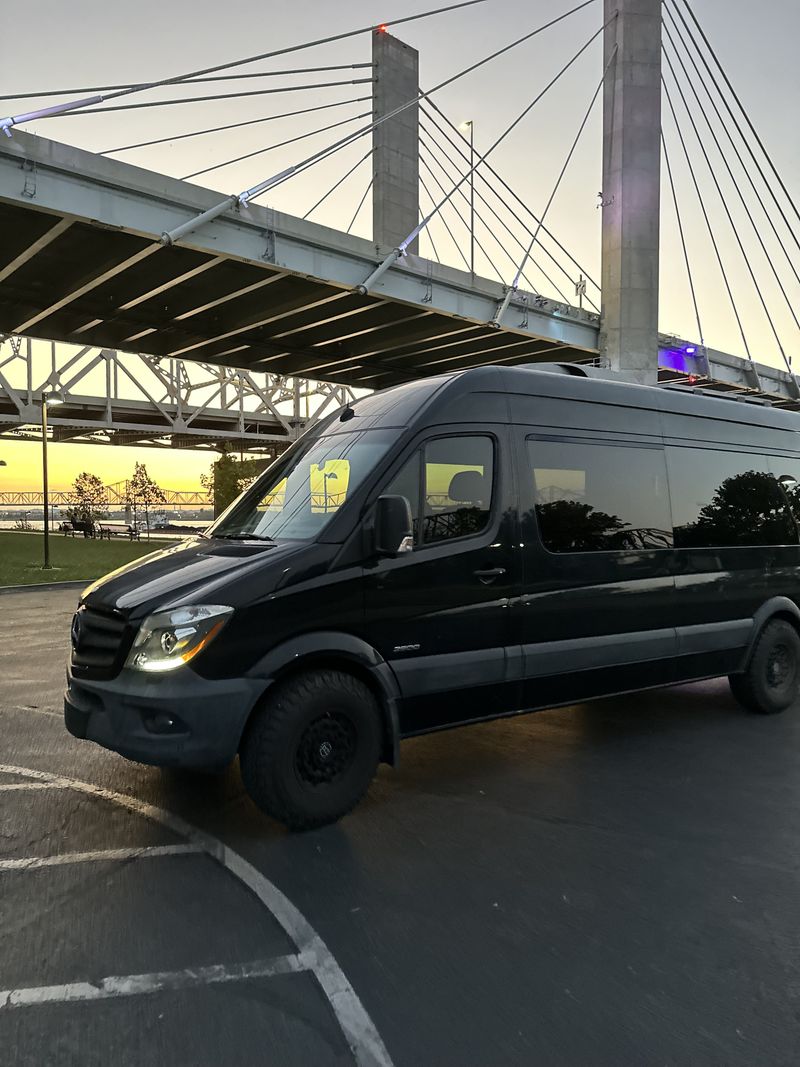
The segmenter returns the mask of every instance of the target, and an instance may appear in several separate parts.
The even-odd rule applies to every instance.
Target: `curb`
[[[83,580],[46,583],[11,586],[0,586],[0,595],[13,593],[28,592],[36,592],[53,591],[84,588],[97,579],[87,579]]]

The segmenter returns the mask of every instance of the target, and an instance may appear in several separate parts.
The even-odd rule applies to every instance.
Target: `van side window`
[[[405,496],[412,504],[415,544],[429,544],[478,534],[487,527],[490,515],[494,476],[494,446],[491,438],[484,436],[455,436],[431,440],[425,446],[422,453],[424,458],[421,472],[419,451],[410,459],[383,492]],[[420,525],[420,506],[422,510],[422,521]]]
[[[606,445],[591,442],[545,441],[529,438],[527,444],[534,486],[536,516],[542,542],[549,551],[557,553],[607,551],[631,551],[672,548],[672,531],[665,459],[662,449]]]
[[[768,457],[709,449],[675,447],[667,448],[676,548],[735,547],[798,544],[798,533],[784,495],[769,467],[774,463]]]

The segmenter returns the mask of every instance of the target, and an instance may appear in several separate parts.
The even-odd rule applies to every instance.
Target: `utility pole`
[[[470,178],[470,272],[474,279],[475,271],[475,173],[473,169]],[[470,167],[475,168],[474,125],[474,120],[465,120],[462,124],[462,128],[468,128],[470,133],[469,144],[470,142]]]
[[[661,0],[604,0],[605,21],[611,20],[606,29],[604,43],[604,64],[611,62],[604,89],[602,221],[602,305],[600,351],[612,369],[627,373],[639,383],[657,382],[661,141]]]
[[[49,529],[50,525],[49,502],[48,467],[47,443],[48,433],[48,423],[47,419],[48,405],[52,406],[63,403],[63,395],[58,391],[42,392],[41,405],[42,461],[43,487],[43,531],[44,537],[43,544],[44,550],[43,569],[51,569],[50,558]]]
[[[397,247],[419,223],[419,107],[413,105],[373,130],[373,240],[383,250]],[[373,35],[373,120],[378,119],[419,96],[419,53],[380,27]],[[407,248],[410,253],[417,254],[419,242],[415,239]]]

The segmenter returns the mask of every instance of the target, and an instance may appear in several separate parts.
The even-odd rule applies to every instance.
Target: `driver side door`
[[[401,729],[404,736],[466,721],[495,717],[520,707],[519,644],[514,642],[512,602],[521,592],[521,565],[518,520],[506,427],[471,427],[460,432],[456,427],[418,440],[378,493],[408,498],[414,521],[414,544],[412,552],[375,561],[365,569],[367,637],[396,673],[402,696]]]

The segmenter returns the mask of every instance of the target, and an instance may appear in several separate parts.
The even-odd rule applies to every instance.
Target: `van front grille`
[[[110,678],[117,674],[130,645],[130,636],[125,618],[117,612],[100,610],[83,606],[75,614],[72,624],[72,652],[71,661],[73,673],[80,677],[93,678]]]

